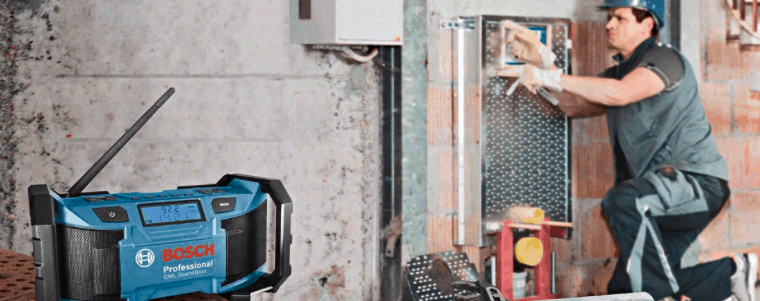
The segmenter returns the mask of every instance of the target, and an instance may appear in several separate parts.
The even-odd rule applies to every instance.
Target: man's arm
[[[566,91],[561,93],[552,93],[559,100],[559,104],[558,106],[563,113],[569,117],[592,117],[601,115],[605,113],[606,107],[602,105],[587,101],[581,97]]]
[[[627,75],[621,80],[605,78],[586,77],[567,75],[561,74],[559,84],[563,90],[576,95],[594,104],[605,106],[623,106],[634,103],[657,94],[664,90],[665,85],[659,76],[649,69],[640,67],[635,69]]]

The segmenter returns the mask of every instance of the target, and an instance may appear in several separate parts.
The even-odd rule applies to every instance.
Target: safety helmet
[[[643,9],[648,11],[653,14],[655,26],[658,29],[662,28],[665,24],[664,19],[665,11],[665,7],[664,0],[605,0],[603,4],[596,8],[602,9],[606,9],[620,7],[629,7]]]

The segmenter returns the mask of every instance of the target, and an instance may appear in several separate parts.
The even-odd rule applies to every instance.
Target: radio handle
[[[36,293],[35,291],[36,300],[60,300],[60,286],[58,281],[57,244],[57,234],[55,218],[55,201],[52,196],[48,185],[31,185],[28,189],[29,202],[31,215],[33,254]]]
[[[252,292],[267,291],[275,293],[286,279],[291,275],[290,256],[290,246],[292,242],[291,225],[291,217],[293,210],[291,198],[285,189],[280,180],[236,174],[227,174],[216,184],[222,186],[226,185],[234,179],[239,179],[258,183],[263,193],[268,193],[276,207],[276,217],[275,264],[274,270],[270,273],[265,273],[253,284],[245,288],[230,293],[230,301],[243,300],[250,300],[250,296]]]

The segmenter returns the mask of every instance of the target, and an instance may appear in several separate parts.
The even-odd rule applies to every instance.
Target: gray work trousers
[[[708,176],[683,172],[667,167],[645,173],[643,177],[625,181],[615,185],[604,197],[601,205],[621,249],[620,256],[608,286],[608,294],[639,292],[649,293],[656,301],[670,295],[679,301],[681,294],[695,300],[724,300],[730,296],[732,263],[729,257],[683,269],[679,268],[681,259],[685,251],[724,206],[730,194],[726,181]]]

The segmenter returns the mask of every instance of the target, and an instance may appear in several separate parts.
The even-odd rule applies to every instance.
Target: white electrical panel
[[[290,0],[290,43],[305,44],[342,45],[402,45],[403,39],[403,0],[387,0],[383,1],[371,0]]]

